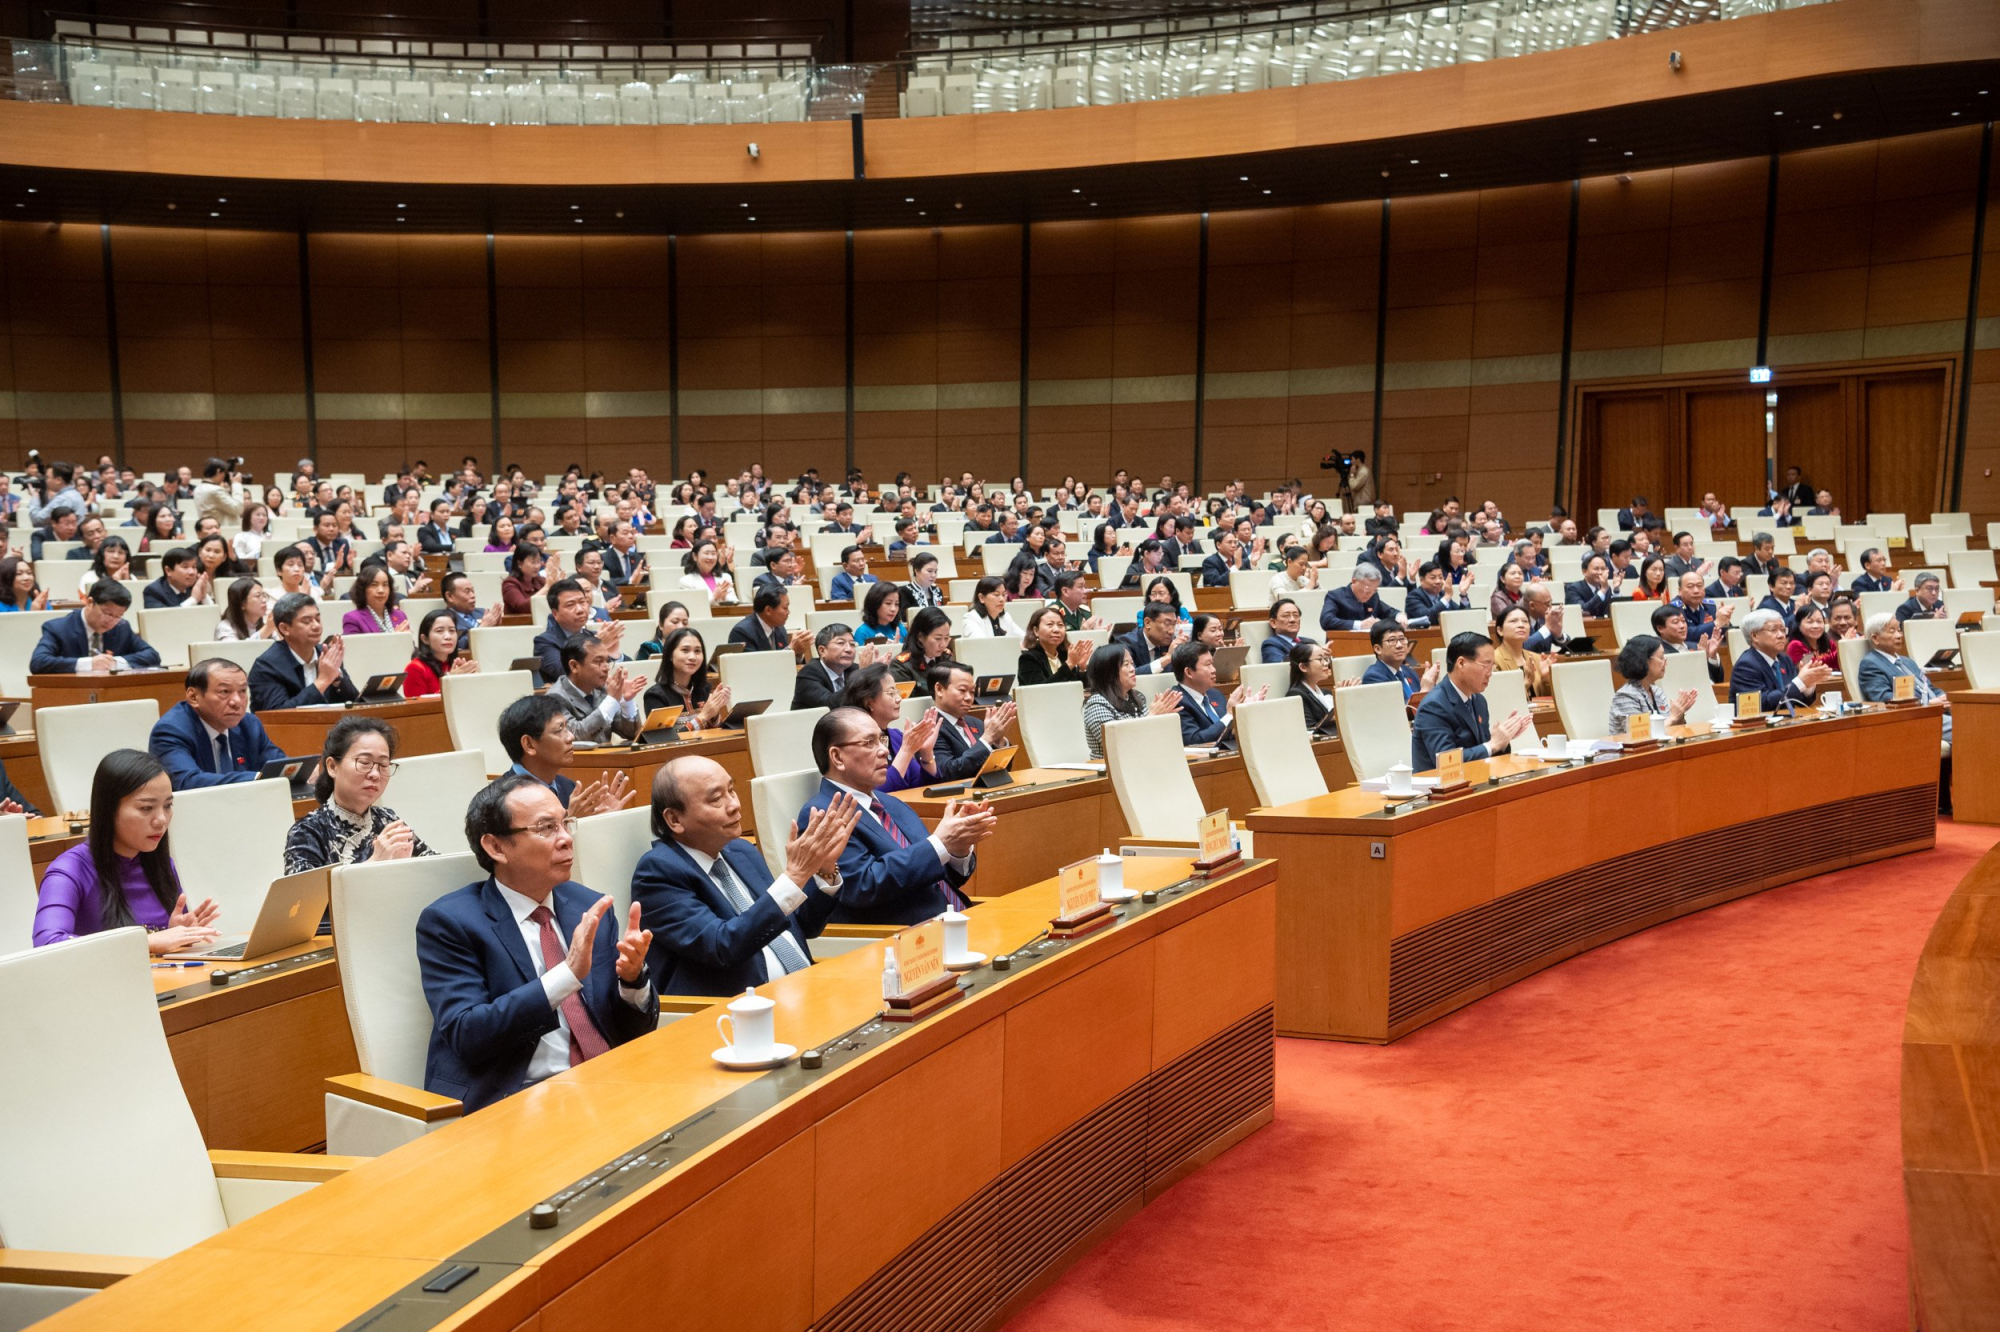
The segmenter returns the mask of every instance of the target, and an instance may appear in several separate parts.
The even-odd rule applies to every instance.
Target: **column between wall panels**
[[[307,457],[317,465],[318,460],[312,306],[311,301],[311,277],[308,230],[302,225],[298,232],[298,264],[300,299],[302,363]]]
[[[679,365],[678,346],[679,332],[677,235],[670,234],[667,238],[667,322],[668,392],[670,447],[670,476],[677,478],[682,476]]]
[[[856,367],[855,332],[856,322],[855,299],[855,248],[854,231],[850,228],[844,234],[844,398],[845,472],[852,473],[856,465],[855,420],[855,389]]]
[[[115,461],[122,467],[125,461],[125,436],[112,236],[109,223],[101,223],[100,228],[102,267],[106,309],[107,359]]]
[[[1204,210],[1200,215],[1197,268],[1197,294],[1193,421],[1193,455],[1192,464],[1194,491],[1197,496],[1203,493],[1205,472],[1204,461],[1204,433],[1210,213]]]
[[[1566,264],[1561,342],[1555,471],[1552,504],[1565,505],[1565,488],[1567,475],[1571,371],[1574,323],[1580,206],[1580,178],[1572,178],[1567,229]]]
[[[1381,204],[1378,256],[1378,273],[1370,460],[1375,474],[1379,479],[1383,474],[1384,461],[1382,455],[1383,423],[1386,365],[1386,333],[1388,318],[1390,256],[1391,199],[1385,196]]]
[[[1018,474],[1024,477],[1029,476],[1030,364],[1030,343],[1032,232],[1031,224],[1024,220],[1021,225],[1021,245],[1019,299],[1019,311]]]
[[[1963,349],[1959,372],[1957,421],[1955,427],[1950,471],[1951,481],[1947,508],[1955,512],[1960,504],[1972,393],[1973,368],[1976,351],[1986,223],[1990,192],[1992,158],[1994,146],[1994,123],[1987,121],[1982,134],[1977,182]]]
[[[1774,152],[1769,158],[1760,279],[1758,326],[1755,361],[1758,366],[1765,366],[1767,356],[1773,277],[1779,184],[1780,156]]]
[[[486,233],[486,285],[488,300],[489,370],[491,436],[491,475],[497,478],[502,464],[500,357],[497,309],[497,268],[495,235]]]

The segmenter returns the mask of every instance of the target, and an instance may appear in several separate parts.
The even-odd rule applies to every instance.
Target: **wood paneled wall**
[[[840,471],[851,454],[870,475],[955,473],[1104,480],[1113,468],[1251,483],[1313,477],[1329,449],[1373,449],[1384,493],[1402,508],[1427,507],[1454,493],[1532,516],[1575,486],[1563,462],[1564,380],[1574,389],[1743,370],[1763,354],[1779,375],[1809,366],[1963,356],[1982,130],[1969,128],[1783,156],[1752,159],[1530,187],[1395,199],[1373,202],[1212,214],[1141,218],[840,233],[662,237],[506,236],[479,236],[311,235],[185,230],[109,229],[83,226],[0,225],[0,458],[116,452],[147,468],[222,450],[274,471],[315,446],[326,461],[373,472],[421,455],[435,467],[467,453],[541,468],[646,466],[657,475],[693,467]],[[2000,517],[2000,264],[1981,273],[1960,507]],[[1744,486],[1742,460],[1716,459],[1726,490]]]

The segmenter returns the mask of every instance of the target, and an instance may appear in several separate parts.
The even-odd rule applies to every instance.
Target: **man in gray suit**
[[[1867,701],[1886,702],[1894,699],[1894,678],[1907,675],[1914,679],[1914,696],[1925,704],[1940,703],[1946,712],[1943,718],[1943,754],[1948,757],[1951,751],[1952,735],[1951,701],[1930,683],[1920,665],[1904,653],[1904,636],[1901,622],[1891,613],[1883,612],[1870,617],[1863,630],[1872,647],[1863,656],[1857,673],[1861,696]]]

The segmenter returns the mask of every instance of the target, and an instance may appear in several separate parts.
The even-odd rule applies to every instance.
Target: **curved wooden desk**
[[[47,1321],[48,1329],[225,1327],[465,1329],[570,1328],[861,1329],[992,1326],[1159,1191],[1271,1119],[1273,1090],[1272,998],[1276,868],[1264,860],[1162,901],[1011,973],[978,972],[974,994],[893,1036],[864,1030],[859,1051],[837,1047],[879,1010],[879,943],[763,987],[776,1001],[779,1039],[829,1047],[825,1070],[731,1074],[709,1060],[718,1039],[709,1012],[692,1016],[398,1150],[125,1280]],[[974,908],[970,946],[990,954],[1023,948],[1044,929],[1055,904],[1048,882]],[[556,1228],[530,1229],[527,1210],[621,1160],[627,1163],[567,1203]],[[421,1296],[414,1288],[456,1262],[479,1270],[447,1296]],[[1185,861],[1128,868],[1128,883],[1177,881]]]
[[[440,696],[378,704],[333,705],[275,709],[255,714],[278,749],[289,756],[317,755],[323,751],[326,734],[339,720],[351,715],[373,716],[397,730],[399,757],[413,757],[451,752],[453,747],[443,712]]]
[[[1583,767],[1544,771],[1540,761],[1507,756],[1466,767],[1470,780],[1523,779],[1390,814],[1384,797],[1355,788],[1249,815],[1257,852],[1286,866],[1280,901],[1278,1028],[1285,1034],[1380,1042],[1389,1041],[1568,956],[1674,917],[1811,875],[1934,845],[1941,713],[1922,709],[1882,710],[1709,738],[1706,727],[1682,729],[1689,742]]]
[[[2000,1143],[2000,847],[1986,853],[1946,902],[1920,955],[1912,986],[1902,1047],[1901,1118],[1904,1181],[1910,1231],[1913,1326],[1927,1332],[1968,1332],[2000,1326],[2000,1162],[1994,1151]]]

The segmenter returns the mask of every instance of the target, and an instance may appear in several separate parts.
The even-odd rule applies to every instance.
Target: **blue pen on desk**
[[[200,967],[205,964],[199,961],[170,961],[166,962],[155,962],[150,965],[155,969],[190,968]]]

